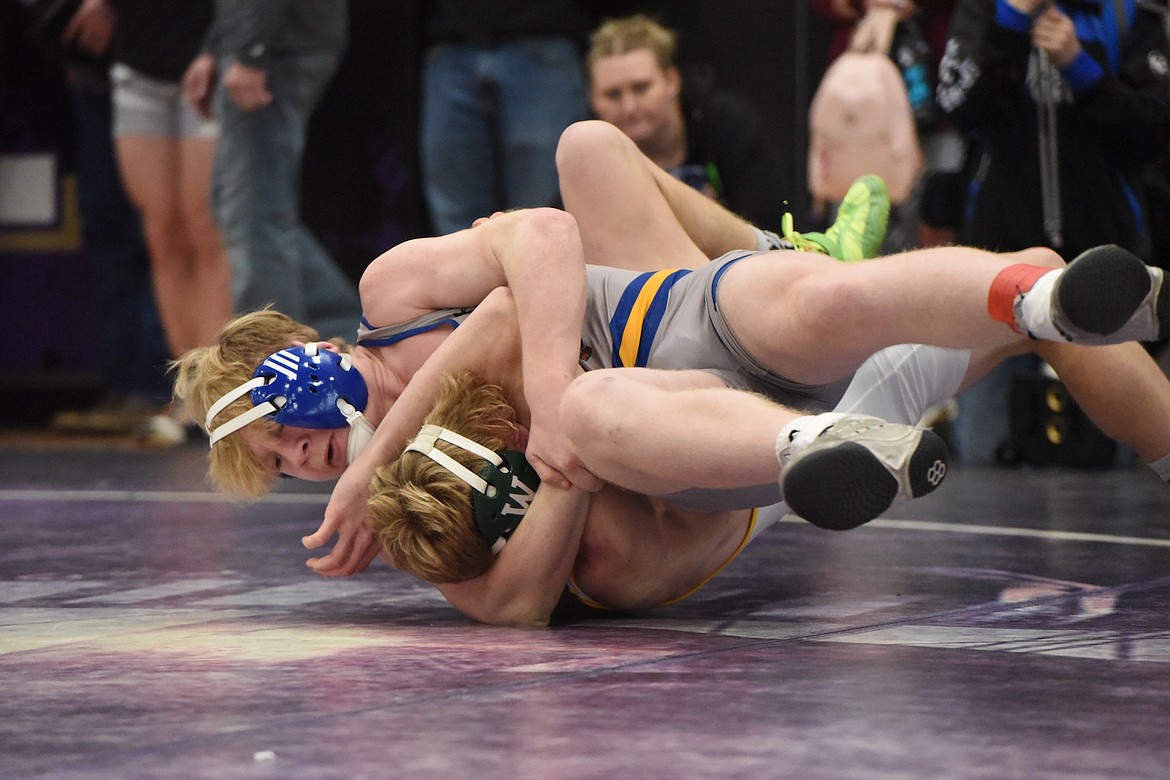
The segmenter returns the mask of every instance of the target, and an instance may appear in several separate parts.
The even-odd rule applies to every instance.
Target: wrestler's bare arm
[[[486,573],[477,578],[459,583],[436,584],[437,588],[454,607],[473,620],[494,625],[534,627],[547,625],[571,575],[590,505],[591,494],[575,488],[564,489],[542,483],[524,519]]]
[[[448,236],[414,240],[394,247],[375,260],[363,275],[360,287],[365,319],[379,325],[399,323],[436,308],[477,306],[493,288],[507,284],[514,297],[524,355],[523,370],[532,419],[529,458],[543,480],[566,486],[572,477],[565,469],[573,467],[568,447],[557,433],[557,410],[561,396],[577,372],[577,360],[585,302],[585,273],[583,249],[575,220],[565,212],[548,208],[515,211],[477,222],[477,226]],[[596,482],[588,479],[573,484],[595,489]]]
[[[309,567],[323,576],[346,576],[365,569],[378,552],[378,545],[366,523],[370,481],[378,467],[397,458],[410,438],[417,433],[434,402],[443,376],[463,370],[473,371],[486,381],[500,385],[519,408],[518,413],[528,416],[521,389],[519,340],[511,297],[507,289],[500,288],[492,292],[442,344],[415,375],[377,428],[369,444],[339,478],[326,509],[323,522],[316,532],[302,540],[307,548],[314,549],[327,544],[337,533],[337,540],[328,556],[308,560]]]

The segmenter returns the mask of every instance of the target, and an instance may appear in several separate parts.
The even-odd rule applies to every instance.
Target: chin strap
[[[346,456],[347,465],[352,464],[370,442],[376,429],[364,416],[351,405],[343,401],[338,401],[339,410],[346,416],[346,422],[351,426],[347,445]]]

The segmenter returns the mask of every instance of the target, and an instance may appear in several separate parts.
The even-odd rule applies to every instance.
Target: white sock
[[[792,245],[774,232],[763,230],[753,225],[750,226],[756,235],[757,241],[757,251],[766,251],[780,249],[792,249]]]
[[[1032,288],[1023,294],[1022,299],[1017,300],[1014,309],[1018,327],[1037,339],[1056,341],[1066,341],[1067,339],[1056,327],[1052,319],[1053,289],[1063,269],[1054,269],[1037,279]]]

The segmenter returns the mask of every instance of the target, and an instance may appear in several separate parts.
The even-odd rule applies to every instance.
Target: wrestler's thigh
[[[753,256],[729,266],[718,284],[716,295],[717,309],[731,335],[754,360],[774,373],[797,382],[819,384],[835,380],[849,373],[874,351],[872,334],[863,330],[845,335],[839,332],[841,323],[832,312],[848,305],[849,285],[833,283],[833,279],[841,278],[842,264],[823,255],[788,251],[774,251]]]

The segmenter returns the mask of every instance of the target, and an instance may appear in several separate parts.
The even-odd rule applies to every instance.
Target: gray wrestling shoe
[[[848,530],[874,519],[899,499],[920,497],[934,491],[946,476],[950,452],[942,438],[928,429],[887,422],[872,416],[830,413],[795,421],[777,441],[776,453],[782,467],[780,485],[784,499],[791,510],[814,525],[831,530]]]
[[[1148,266],[1130,252],[1116,245],[1104,245],[1087,250],[1072,261],[1057,279],[1052,296],[1052,320],[1057,330],[1071,342],[1089,345],[1113,344],[1128,341],[1153,341],[1170,337],[1170,295],[1165,286],[1163,269]]]

